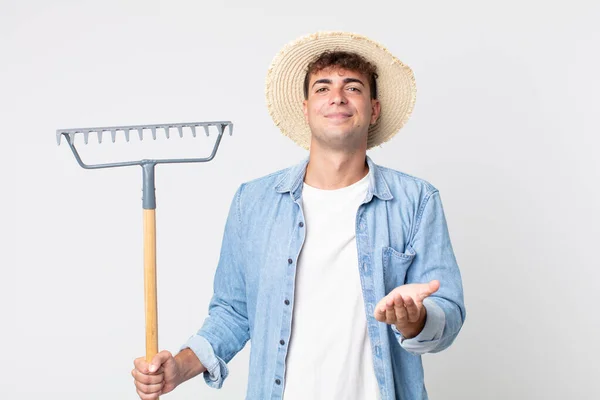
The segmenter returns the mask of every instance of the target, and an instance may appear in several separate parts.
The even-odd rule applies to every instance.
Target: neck
[[[366,176],[369,170],[366,160],[366,151],[359,151],[350,153],[338,152],[325,152],[315,151],[311,148],[304,181],[309,185],[319,189],[332,190],[342,188],[357,182]]]

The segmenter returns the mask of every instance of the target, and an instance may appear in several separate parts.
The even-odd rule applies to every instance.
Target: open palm
[[[428,283],[409,284],[398,286],[378,302],[374,312],[374,316],[378,321],[395,325],[398,330],[407,338],[416,336],[422,329],[425,322],[426,310],[423,304],[423,300],[438,290],[440,285],[439,280],[433,280]]]

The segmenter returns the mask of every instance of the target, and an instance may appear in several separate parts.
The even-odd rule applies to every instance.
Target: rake
[[[156,228],[155,211],[156,207],[155,184],[155,166],[159,164],[208,162],[214,158],[226,128],[230,129],[228,134],[233,134],[233,124],[229,121],[179,123],[105,127],[66,129],[60,129],[56,131],[57,144],[61,145],[61,138],[65,137],[66,141],[80,166],[86,169],[95,169],[121,167],[137,165],[141,166],[143,171],[143,224],[144,246],[144,294],[146,338],[146,359],[149,363],[158,351],[157,289],[156,282]],[[166,138],[170,138],[170,129],[177,129],[180,138],[183,138],[184,131],[190,130],[193,137],[197,134],[196,128],[204,128],[205,135],[209,136],[211,130],[217,130],[218,135],[211,153],[207,158],[157,159],[146,159],[135,161],[98,164],[84,164],[75,146],[75,135],[84,135],[84,143],[88,144],[90,134],[96,133],[98,143],[102,143],[104,133],[108,131],[114,144],[117,134],[123,133],[126,141],[129,142],[131,132],[137,132],[140,141],[144,139],[144,132],[152,134],[152,138],[156,140],[157,132],[164,131]]]

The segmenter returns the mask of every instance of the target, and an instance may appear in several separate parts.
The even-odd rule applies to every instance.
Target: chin
[[[320,137],[320,142],[325,146],[329,148],[338,150],[347,149],[358,149],[363,140],[361,138],[355,137],[347,133],[333,134],[329,134]]]

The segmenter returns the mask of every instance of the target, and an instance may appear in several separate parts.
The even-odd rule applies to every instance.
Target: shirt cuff
[[[395,325],[392,325],[392,330],[395,334],[401,346],[406,350],[412,353],[421,354],[431,351],[436,347],[443,334],[445,323],[445,314],[442,308],[436,304],[434,300],[430,298],[426,298],[423,302],[424,307],[426,308],[427,314],[425,325],[421,332],[415,337],[408,339],[404,338]]]
[[[221,388],[225,379],[228,375],[228,368],[225,362],[215,354],[212,346],[207,339],[202,336],[196,334],[188,339],[188,340],[180,349],[180,351],[189,348],[194,352],[206,370],[203,374],[204,379],[208,386],[219,389]]]

